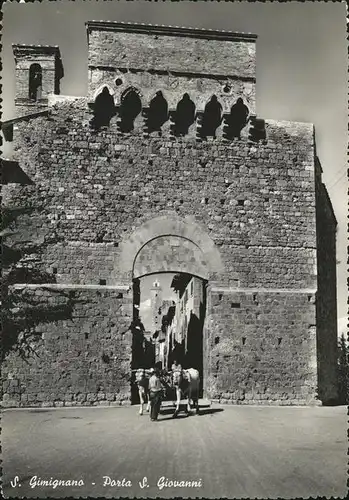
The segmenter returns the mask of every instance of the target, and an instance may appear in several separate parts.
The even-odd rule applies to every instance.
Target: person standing
[[[150,408],[150,405],[148,391],[148,378],[146,377],[145,370],[141,368],[137,370],[135,375],[137,387],[138,387],[138,391],[140,402],[140,407],[139,414],[143,416],[143,409],[144,403],[147,403],[146,411],[149,412]]]
[[[149,380],[149,388],[150,410],[150,418],[152,422],[157,420],[161,405],[162,393],[162,384],[159,375],[158,369],[155,369]]]

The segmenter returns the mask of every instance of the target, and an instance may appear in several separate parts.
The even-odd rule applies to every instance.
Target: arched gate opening
[[[120,244],[120,255],[117,266],[133,284],[132,358],[131,363],[132,369],[152,367],[157,362],[164,368],[169,368],[175,359],[185,367],[196,367],[201,375],[201,395],[205,396],[205,388],[209,379],[209,334],[207,326],[211,318],[207,306],[210,301],[207,295],[208,285],[211,280],[219,280],[224,273],[224,267],[219,251],[205,230],[191,216],[184,219],[169,213],[144,222]],[[156,297],[155,281],[166,289],[166,293]],[[132,394],[132,401],[138,401],[135,390]],[[144,308],[144,304],[148,300],[148,313]],[[144,313],[148,314],[148,320],[144,319]]]
[[[203,397],[204,371],[204,346],[206,307],[206,296],[207,280],[189,273],[177,272],[150,273],[133,279],[133,334],[132,357],[132,369],[157,367],[164,370],[170,370],[175,361],[185,368],[196,368],[200,374],[200,397]],[[137,402],[137,394],[135,390],[132,395],[133,402]]]

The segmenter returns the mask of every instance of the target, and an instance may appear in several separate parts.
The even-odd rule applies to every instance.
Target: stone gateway
[[[143,276],[162,272],[185,273],[203,279],[206,295],[202,345],[203,394],[216,402],[242,404],[328,404],[336,399],[336,272],[335,249],[336,220],[321,175],[321,167],[316,154],[313,124],[264,120],[256,117],[255,35],[217,31],[92,21],[86,24],[88,37],[88,89],[86,97],[61,96],[58,87],[64,71],[58,47],[13,45],[16,67],[16,117],[2,125],[6,137],[14,141],[15,156],[12,162],[3,162],[11,170],[6,176],[4,204],[32,206],[32,213],[19,215],[17,224],[21,234],[45,242],[35,266],[54,277],[51,283],[19,283],[13,286],[17,294],[57,303],[60,290],[68,293],[73,305],[70,318],[44,323],[32,354],[24,361],[15,350],[9,353],[2,366],[4,406],[50,406],[102,404],[126,404],[130,402],[135,330],[138,317],[139,281]]]

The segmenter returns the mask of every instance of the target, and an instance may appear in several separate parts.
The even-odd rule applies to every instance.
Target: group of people
[[[168,385],[163,378],[160,367],[156,367],[149,370],[139,369],[136,372],[136,383],[137,383],[140,401],[140,407],[139,414],[143,416],[143,408],[146,401],[147,405],[146,411],[150,411],[150,417],[151,421],[157,421],[160,410],[164,392],[165,392]],[[173,373],[177,371],[179,372],[183,371],[181,365],[174,361],[171,367]]]

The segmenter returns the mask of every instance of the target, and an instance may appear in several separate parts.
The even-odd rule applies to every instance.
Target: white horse
[[[196,409],[196,414],[200,413],[199,412],[199,407],[198,402],[199,396],[200,380],[200,376],[199,371],[193,368],[183,369],[173,371],[172,376],[172,381],[176,391],[176,408],[173,417],[175,418],[178,414],[180,405],[181,397],[187,395],[188,398],[187,403],[187,413],[191,412],[191,408],[190,404],[192,399],[193,404]]]
[[[140,368],[136,370],[135,377],[140,401],[140,405],[139,414],[143,416],[143,407],[146,402],[147,404],[146,411],[149,412],[150,408],[149,392],[148,388],[149,384],[149,375],[145,369]]]

